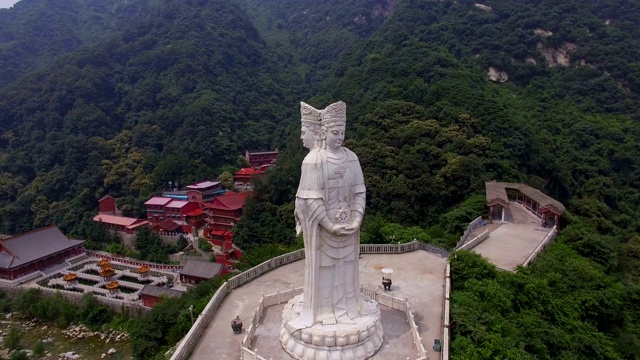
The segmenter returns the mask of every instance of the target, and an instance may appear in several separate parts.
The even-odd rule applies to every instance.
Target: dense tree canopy
[[[23,0],[13,9],[0,11],[0,233],[15,233],[56,222],[68,234],[108,247],[112,239],[90,225],[100,197],[110,193],[127,216],[142,216],[144,201],[168,181],[190,182],[221,177],[226,183],[243,150],[282,149],[278,162],[256,186],[236,231],[236,242],[248,251],[245,267],[301,245],[293,232],[293,200],[305,151],[298,138],[298,102],[304,100],[320,108],[340,99],[348,104],[347,146],[359,155],[369,192],[362,242],[421,240],[452,248],[466,222],[484,213],[483,182],[490,179],[523,182],[542,190],[567,205],[558,242],[532,266],[515,274],[499,273],[481,259],[461,252],[453,262],[452,357],[460,359],[532,358],[638,358],[640,354],[640,237],[640,4],[637,0],[612,2],[591,0],[547,1],[489,0],[477,6],[475,1],[385,0],[313,1],[283,0],[212,0],[104,2]],[[181,337],[188,324],[182,303],[169,302],[151,318],[154,329],[140,322],[132,333],[135,354],[147,358]],[[153,238],[140,238],[142,256],[156,257],[159,246]],[[490,66],[509,75],[504,83],[486,79]],[[215,286],[194,297],[202,307]],[[165,314],[181,313],[179,324]],[[41,41],[43,31],[51,34],[49,43]],[[152,330],[153,340],[141,337]]]

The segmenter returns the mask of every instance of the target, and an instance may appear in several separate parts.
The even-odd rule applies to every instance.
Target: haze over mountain
[[[217,177],[223,170],[233,170],[243,150],[283,149],[276,167],[258,186],[237,229],[237,241],[256,260],[295,245],[292,211],[303,151],[298,138],[298,103],[302,100],[319,107],[340,99],[348,103],[349,128],[347,146],[359,154],[370,195],[363,239],[386,242],[391,232],[404,240],[416,237],[448,248],[455,244],[467,221],[484,212],[483,180],[523,181],[566,203],[568,210],[557,242],[534,266],[516,275],[496,273],[478,259],[468,259],[455,270],[459,280],[453,306],[453,358],[559,358],[635,359],[640,353],[640,236],[640,4],[637,0],[617,2],[528,0],[454,1],[404,0],[295,1],[291,0],[158,0],[23,0],[10,10],[0,10],[0,233],[15,233],[54,223],[70,235],[91,240],[91,220],[100,197],[111,193],[127,216],[143,216],[143,202],[171,179],[185,183]],[[140,358],[148,357],[181,336],[180,331],[170,332],[171,322],[161,333],[172,333],[135,349]]]
[[[0,8],[9,8],[13,6],[13,5],[19,1],[20,0],[0,0]]]

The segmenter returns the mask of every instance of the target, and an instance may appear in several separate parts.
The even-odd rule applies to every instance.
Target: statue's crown
[[[342,100],[337,102],[329,105],[323,110],[322,123],[325,126],[341,125],[346,124],[346,104]]]
[[[322,111],[318,110],[307,104],[301,101],[301,121],[303,124],[314,125],[320,125],[322,120]]]

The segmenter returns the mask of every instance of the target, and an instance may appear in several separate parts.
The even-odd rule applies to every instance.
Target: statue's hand
[[[340,224],[332,224],[329,230],[329,232],[335,235],[343,235],[343,233],[346,227],[346,225]]]
[[[337,235],[350,235],[358,231],[359,230],[359,226],[355,227],[351,225],[348,225],[343,227],[345,228]]]
[[[296,232],[296,236],[300,236],[298,235],[302,234],[302,227],[300,223],[301,222],[296,221],[296,226],[295,228]]]

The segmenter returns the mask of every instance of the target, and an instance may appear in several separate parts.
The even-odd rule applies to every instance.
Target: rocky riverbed
[[[4,337],[12,326],[17,327],[22,332],[21,345],[24,351],[30,352],[38,341],[42,341],[46,354],[44,359],[90,359],[127,360],[131,359],[131,352],[129,344],[128,333],[110,330],[102,332],[94,332],[82,325],[74,324],[65,329],[61,329],[53,325],[22,317],[9,313],[0,322],[0,347]],[[0,358],[8,358],[9,354],[3,347],[0,351]]]

